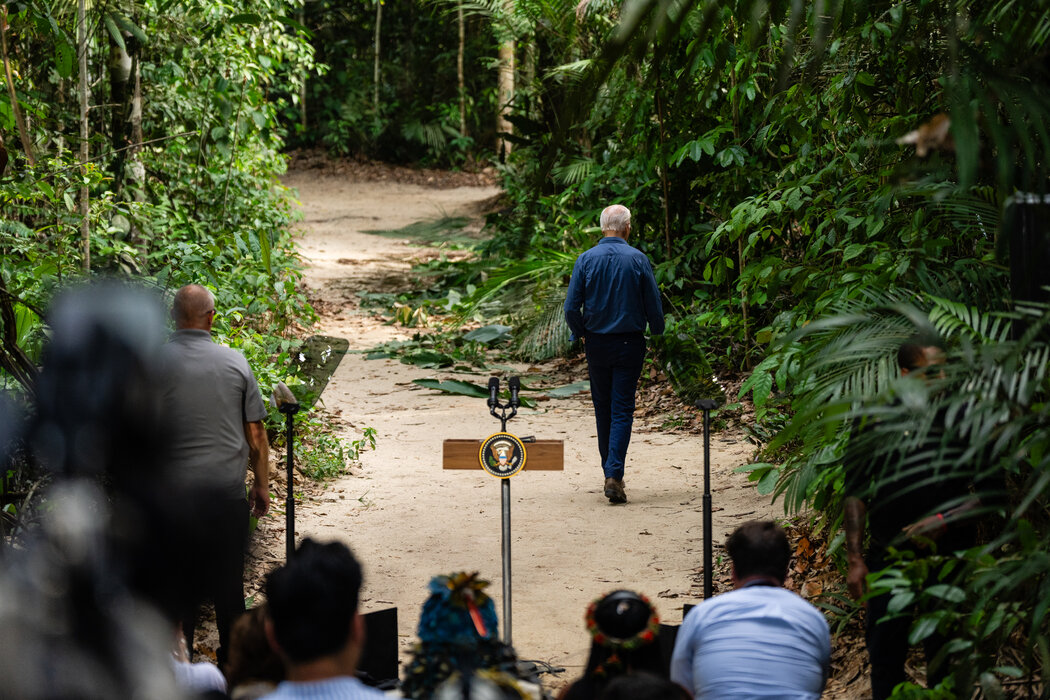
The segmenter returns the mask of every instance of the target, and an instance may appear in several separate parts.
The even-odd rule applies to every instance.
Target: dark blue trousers
[[[640,334],[588,334],[585,343],[589,374],[592,402],[594,407],[600,456],[605,477],[623,479],[626,453],[630,442],[637,384],[641,371],[646,349],[644,335]]]

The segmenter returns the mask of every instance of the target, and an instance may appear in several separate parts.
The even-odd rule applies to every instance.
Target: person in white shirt
[[[731,534],[726,545],[732,564],[733,590],[703,602],[687,614],[677,636],[671,663],[671,679],[692,691],[695,698],[791,698],[818,700],[823,690],[829,673],[831,649],[829,628],[825,619],[817,608],[793,592],[783,588],[791,552],[784,530],[771,521],[753,521],[744,524]]]

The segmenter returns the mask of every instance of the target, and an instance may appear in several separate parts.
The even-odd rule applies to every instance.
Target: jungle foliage
[[[495,51],[491,25],[472,16],[464,17],[463,45],[465,108],[461,123],[457,70],[459,27],[453,4],[433,2],[346,2],[342,0],[318,0],[305,3],[298,18],[309,31],[320,76],[305,78],[302,102],[286,102],[280,117],[289,129],[290,146],[320,146],[335,156],[372,156],[389,161],[458,166],[469,160],[484,159],[495,143],[496,85],[491,68]]]
[[[410,326],[437,316],[510,325],[516,354],[533,361],[572,351],[560,309],[574,258],[597,239],[597,214],[614,200],[634,211],[632,243],[650,255],[665,298],[669,330],[653,354],[685,396],[703,395],[712,374],[739,374],[756,410],[756,433],[770,439],[764,462],[747,466],[760,491],[782,498],[789,511],[812,507],[832,531],[838,526],[843,484],[842,455],[855,421],[876,421],[884,439],[874,445],[890,482],[907,461],[902,442],[885,438],[915,423],[915,441],[932,428],[925,414],[947,415],[942,429],[969,445],[964,455],[931,451],[929,464],[976,478],[989,471],[1005,476],[980,548],[902,562],[872,583],[892,590],[900,605],[923,604],[915,639],[936,628],[953,639],[947,652],[957,690],[978,683],[992,696],[1005,677],[1042,678],[1050,668],[1048,607],[1050,466],[1047,462],[1047,310],[1034,303],[1050,263],[1042,257],[1050,149],[1050,1],[802,0],[514,0],[349,3],[336,0],[107,0],[91,3],[78,26],[76,0],[13,0],[0,5],[4,95],[0,100],[0,373],[5,389],[30,388],[47,331],[42,316],[55,287],[84,273],[140,276],[165,289],[202,279],[218,291],[222,340],[246,352],[266,386],[281,378],[299,344],[292,331],[313,316],[299,289],[287,194],[278,183],[284,145],[322,145],[333,153],[462,166],[491,156],[501,174],[508,206],[489,217],[490,237],[468,263],[430,265],[432,288],[415,301],[399,297],[396,317]],[[928,384],[899,380],[892,360],[897,344],[916,333],[937,334],[949,357],[944,379]],[[510,152],[494,154],[498,46],[517,45]],[[442,338],[441,363],[481,352],[470,340]],[[1015,244],[1021,228],[1037,233],[1035,243]],[[456,63],[461,49],[467,69],[459,86]],[[83,98],[87,99],[86,141],[80,128]],[[1004,661],[995,650],[1021,650]]]
[[[1039,679],[1050,669],[1044,554],[1050,547],[1050,465],[1046,461],[1046,308],[1026,306],[1026,300],[1045,298],[1045,220],[1050,148],[1049,3],[828,0],[820,3],[641,0],[623,5],[521,0],[513,12],[543,28],[520,54],[524,64],[513,116],[515,147],[501,170],[512,207],[492,217],[482,260],[448,270],[449,300],[467,317],[509,319],[522,355],[531,359],[570,349],[559,328],[561,304],[574,257],[597,238],[596,215],[611,201],[633,210],[632,242],[652,258],[669,314],[669,336],[656,344],[657,361],[694,380],[710,373],[703,361],[682,368],[682,346],[702,349],[718,373],[750,372],[742,388],[756,407],[757,432],[771,439],[766,462],[747,466],[761,491],[781,498],[789,511],[811,507],[832,531],[839,525],[843,483],[842,453],[855,419],[875,420],[886,483],[914,461],[905,441],[888,439],[910,425],[917,444],[935,428],[970,446],[965,453],[923,452],[929,470],[976,479],[988,472],[1004,475],[1006,492],[987,495],[983,545],[968,552],[905,561],[872,583],[895,592],[894,611],[921,604],[915,642],[937,629],[952,640],[946,651],[956,693],[977,683],[991,696],[1002,692],[1004,678]],[[934,387],[896,380],[895,348],[916,333],[934,334],[948,351],[950,372]],[[931,426],[930,415],[949,415],[946,425]],[[1035,242],[1017,245],[1022,225]],[[1020,650],[1004,660],[1001,649]]]
[[[47,338],[46,311],[54,291],[65,285],[97,277],[134,278],[168,292],[190,281],[208,285],[217,295],[216,337],[246,354],[265,392],[280,380],[295,384],[292,359],[300,345],[295,329],[315,317],[301,290],[298,258],[288,231],[294,215],[289,194],[276,177],[284,172],[283,131],[276,118],[281,106],[274,93],[296,85],[313,65],[311,49],[292,18],[295,3],[278,0],[245,3],[186,0],[107,1],[87,3],[85,24],[77,23],[77,0],[7,2],[0,6],[5,74],[0,122],[0,391],[31,399],[41,350]],[[2,506],[16,512],[31,489],[23,482],[33,474],[11,473]],[[87,101],[86,144],[81,137],[80,97]],[[86,94],[78,84],[80,55],[88,71]],[[78,49],[79,26],[83,26],[83,50]],[[84,163],[78,148],[87,146],[88,160]]]

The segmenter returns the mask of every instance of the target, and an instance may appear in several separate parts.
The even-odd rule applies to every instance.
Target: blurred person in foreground
[[[691,700],[692,695],[681,686],[668,679],[646,672],[641,672],[618,677],[609,682],[599,700]]]
[[[283,662],[270,645],[266,633],[266,621],[269,617],[268,607],[264,604],[251,608],[234,623],[231,633],[230,650],[227,663],[226,674],[229,686],[229,694],[232,700],[256,700],[272,692],[286,676]]]
[[[184,505],[195,497],[170,478],[167,455],[169,421],[157,391],[160,375],[157,360],[164,341],[164,307],[160,297],[132,284],[105,282],[74,288],[57,294],[47,315],[50,336],[35,389],[35,406],[19,437],[0,439],[0,468],[8,468],[11,448],[19,452],[25,468],[48,487],[40,498],[27,500],[27,510],[18,512],[23,524],[1,556],[0,587],[0,698],[182,698],[172,665],[171,639],[186,598],[174,572],[192,565],[199,544],[205,537]],[[0,438],[16,421],[0,419]]]
[[[898,417],[888,416],[858,428],[852,436],[844,459],[846,473],[844,511],[844,524],[848,565],[847,584],[851,597],[861,601],[867,593],[867,575],[888,567],[893,561],[892,551],[918,556],[933,552],[948,554],[975,546],[977,539],[976,515],[983,502],[979,494],[993,494],[1003,487],[993,478],[974,479],[982,466],[962,459],[970,444],[947,431],[947,408],[931,413],[923,404],[920,416],[907,412]],[[905,664],[909,649],[909,632],[916,612],[910,606],[897,614],[888,614],[892,594],[887,591],[865,600],[866,645],[870,656],[872,693],[875,700],[891,697],[894,687],[907,680]],[[945,353],[937,343],[918,340],[901,344],[896,357],[901,376],[919,379],[936,393],[939,380],[944,380]],[[938,658],[948,639],[936,631],[923,640],[928,687],[935,687],[949,675],[949,665]],[[894,452],[874,447],[874,443],[892,442]],[[940,582],[932,572],[928,585]],[[985,495],[989,506],[996,499]],[[866,535],[871,539],[865,553]]]
[[[627,243],[631,230],[631,212],[623,205],[615,204],[605,208],[599,217],[603,236],[596,245],[579,256],[574,264],[563,312],[573,340],[582,339],[585,348],[601,463],[604,475],[604,495],[613,504],[625,503],[627,499],[624,487],[625,459],[631,435],[637,385],[646,352],[645,332],[647,325],[652,335],[662,334],[665,327],[660,294],[649,259],[645,254]]]
[[[609,683],[618,677],[646,672],[666,679],[667,673],[658,641],[660,627],[658,613],[646,597],[630,590],[616,590],[592,602],[585,614],[586,627],[592,638],[592,642],[584,675],[567,687],[558,695],[559,700],[599,700]]]
[[[426,699],[433,697],[439,687],[455,676],[468,681],[479,675],[488,677],[506,691],[528,697],[541,698],[543,693],[536,678],[522,678],[514,649],[500,640],[494,601],[484,592],[490,583],[480,578],[478,572],[461,571],[432,577],[428,584],[429,595],[423,605],[417,630],[419,641],[412,649],[410,658],[404,667],[401,690],[405,697]]]
[[[244,557],[249,535],[249,510],[258,518],[269,509],[269,444],[264,423],[267,413],[256,379],[241,353],[212,341],[211,332],[216,312],[214,295],[203,286],[191,284],[177,290],[170,313],[176,328],[162,354],[165,373],[163,396],[171,421],[171,468],[174,475],[186,484],[209,494],[192,504],[196,517],[213,535],[201,553],[199,564],[183,572],[184,582],[196,601],[184,612],[183,625],[191,658],[199,599],[213,600],[219,637],[218,662],[223,667],[228,651],[230,629],[235,619],[244,612]],[[246,468],[251,467],[255,481],[245,497]]]
[[[830,669],[831,644],[828,624],[818,609],[795,593],[784,588],[791,552],[785,531],[771,521],[751,521],[741,526],[729,536],[726,547],[732,563],[733,590],[707,600],[688,612],[678,633],[671,661],[671,679],[690,690],[696,698],[792,698],[817,700],[823,691]]]
[[[285,664],[287,680],[280,683],[274,692],[264,697],[270,700],[320,699],[327,700],[353,700],[385,697],[380,691],[365,686],[355,675],[365,642],[365,623],[357,608],[363,576],[360,565],[347,546],[337,542],[322,544],[308,538],[302,542],[289,562],[269,575],[265,586],[270,619],[266,622],[266,633],[272,647]]]

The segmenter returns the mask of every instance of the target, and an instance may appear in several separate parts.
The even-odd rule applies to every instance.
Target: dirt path
[[[595,596],[623,586],[650,595],[665,622],[680,623],[683,604],[700,600],[702,440],[689,433],[660,433],[636,422],[625,478],[629,503],[612,507],[602,495],[593,416],[587,394],[542,403],[537,410],[522,410],[508,428],[515,434],[565,440],[565,472],[526,471],[512,479],[513,642],[521,658],[545,661],[567,669],[561,680],[544,677],[551,688],[580,674],[590,642],[583,625],[584,608]],[[441,445],[444,438],[482,438],[498,430],[483,401],[437,394],[410,383],[414,378],[459,376],[351,353],[345,357],[322,396],[326,408],[347,422],[346,437],[355,439],[366,425],[377,429],[378,449],[364,454],[361,468],[331,484],[321,496],[299,508],[297,536],[344,540],[351,545],[365,566],[364,612],[397,605],[402,652],[412,644],[429,577],[457,570],[477,570],[491,582],[502,631],[500,481],[481,472],[441,470]],[[306,280],[323,311],[318,332],[348,338],[352,351],[412,333],[383,323],[358,307],[358,290],[406,290],[412,261],[434,256],[433,251],[399,240],[362,233],[369,229],[394,229],[447,215],[478,216],[479,206],[499,192],[492,188],[431,189],[388,182],[358,182],[298,170],[284,180],[299,191],[304,212],[302,251],[308,264]],[[719,545],[730,530],[747,519],[781,514],[732,470],[747,460],[753,447],[739,436],[715,435],[711,445],[715,541]],[[485,385],[487,374],[466,378]]]

